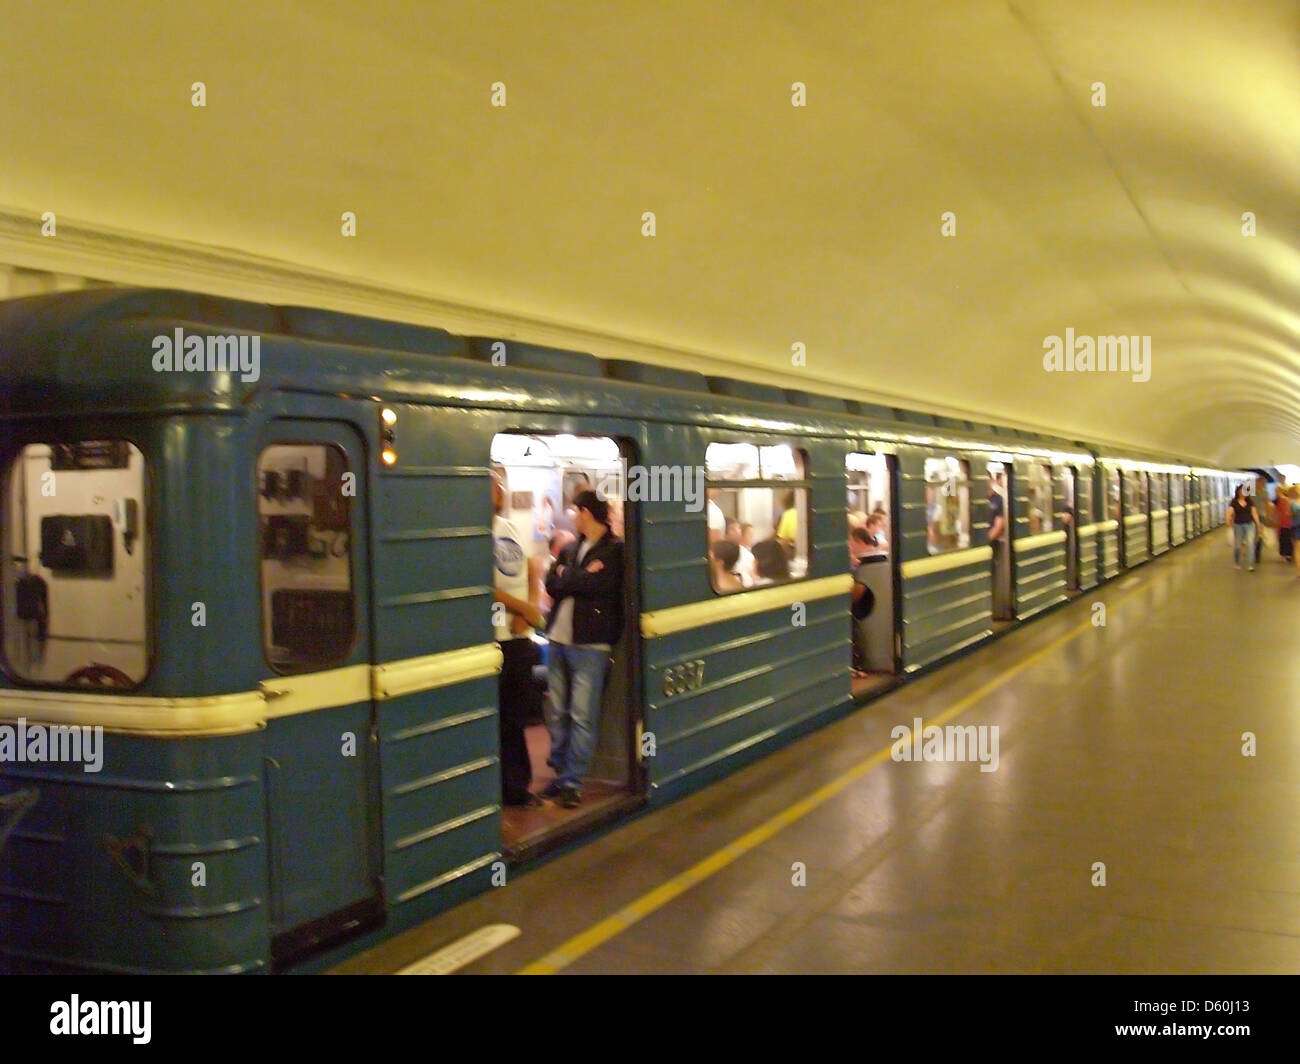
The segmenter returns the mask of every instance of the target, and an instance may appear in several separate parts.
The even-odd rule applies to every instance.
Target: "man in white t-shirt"
[[[494,560],[494,630],[504,656],[499,679],[499,716],[503,803],[516,806],[542,806],[542,801],[530,792],[532,773],[525,735],[532,678],[533,647],[530,637],[533,627],[542,625],[542,617],[536,603],[536,582],[531,576],[529,560],[520,537],[512,524],[504,515],[507,497],[504,472],[494,469],[492,480],[494,509],[493,526]]]
[[[708,539],[709,545],[718,540],[724,538],[725,534],[727,521],[724,512],[715,500],[717,489],[709,489],[707,501]]]

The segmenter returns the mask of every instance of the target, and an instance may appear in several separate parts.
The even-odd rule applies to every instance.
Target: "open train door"
[[[1002,460],[988,462],[990,518],[989,544],[993,552],[991,566],[992,592],[992,619],[996,622],[1012,622],[1015,617],[1013,566],[1014,492],[1014,462],[1012,456],[1008,455]],[[996,527],[999,515],[1001,519],[1000,528]]]
[[[1067,590],[1072,592],[1080,590],[1076,494],[1077,482],[1077,470],[1073,467],[1067,466],[1062,469],[1063,511],[1062,517],[1066,540]]]
[[[848,562],[854,581],[850,602],[852,648],[851,683],[854,698],[861,698],[891,684],[901,671],[901,584],[896,546],[900,532],[897,508],[899,468],[897,457],[870,443],[846,456],[848,535]]]

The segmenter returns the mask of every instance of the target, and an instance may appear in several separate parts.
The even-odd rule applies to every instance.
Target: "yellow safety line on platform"
[[[891,756],[892,743],[770,819],[566,942],[554,950],[519,971],[521,975],[555,974],[713,875],[829,801]],[[1086,631],[1097,631],[1090,618],[987,682],[922,726],[939,725],[960,714],[1039,660]],[[1110,609],[1139,593],[1141,589],[1135,589],[1117,599]]]

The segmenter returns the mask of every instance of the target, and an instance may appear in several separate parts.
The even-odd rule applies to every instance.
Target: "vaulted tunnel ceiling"
[[[110,245],[226,249],[319,274],[316,304],[362,310],[350,289],[395,293],[396,315],[455,327],[448,305],[500,323],[505,334],[760,380],[996,420],[1233,465],[1300,461],[1300,12],[1295,0],[901,0],[897,2],[442,2],[231,2],[7,5],[0,37],[0,256],[59,269],[84,233],[80,261],[94,275],[287,301],[272,273],[236,276],[231,255],[169,278],[161,265],[106,252]],[[1078,336],[1150,336],[1150,380],[1129,373],[1046,372],[1043,343],[1070,330]],[[55,210],[68,237],[40,238],[40,212]],[[356,211],[357,236],[340,235],[341,212]],[[191,106],[192,82],[206,83],[206,107]],[[807,366],[792,366],[793,343],[806,344]],[[491,106],[494,82],[504,83],[506,107]],[[793,83],[806,86],[806,106],[792,106]],[[655,212],[656,235],[642,235],[645,211]],[[955,235],[942,235],[944,211],[955,215]]]

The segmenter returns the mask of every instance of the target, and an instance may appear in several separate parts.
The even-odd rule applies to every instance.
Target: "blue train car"
[[[4,677],[0,684],[0,965],[5,971],[267,972],[408,927],[498,882],[502,869],[570,838],[703,785],[855,706],[854,696],[899,681],[1120,572],[1110,531],[1123,523],[1126,566],[1146,547],[1127,527],[1146,497],[1117,493],[1118,517],[1106,516],[1108,466],[1083,444],[743,382],[316,310],[266,306],[169,291],[84,291],[0,303],[0,492]],[[509,488],[502,505],[540,567],[579,486],[605,486],[628,551],[623,593],[629,622],[613,654],[588,806],[569,815],[503,810],[493,589],[493,469]],[[852,683],[848,511],[878,512],[880,566],[868,667]],[[732,535],[757,560],[748,580],[711,563],[712,544]],[[995,512],[1003,514],[1001,547],[987,541]]]

